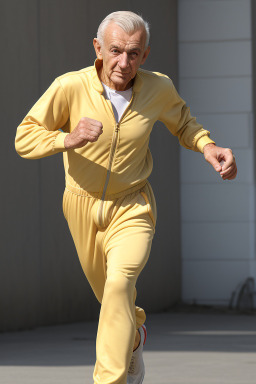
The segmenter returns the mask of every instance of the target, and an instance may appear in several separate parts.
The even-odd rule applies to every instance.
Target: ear
[[[93,41],[94,48],[96,53],[97,58],[101,60],[102,60],[102,48],[100,44],[98,39],[96,38],[94,38]]]
[[[148,46],[143,55],[142,62],[141,60],[141,64],[142,66],[145,62],[150,52],[150,46]]]

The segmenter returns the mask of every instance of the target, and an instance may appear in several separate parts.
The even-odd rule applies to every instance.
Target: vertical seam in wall
[[[182,210],[181,187],[181,148],[179,145],[178,152],[178,156],[177,160],[178,164],[178,199],[179,197],[178,204],[179,209],[178,212],[178,222],[177,224],[179,228],[179,263],[180,261],[179,268],[179,277],[180,275],[179,282],[180,282],[179,289],[179,302],[182,302],[183,294],[183,276],[182,271],[183,269],[182,264],[183,260],[182,239]],[[174,35],[175,41],[174,48],[176,56],[176,61],[175,66],[176,64],[174,75],[175,77],[173,81],[176,89],[177,89],[179,93],[179,1],[177,0],[171,0],[170,12],[175,11],[175,22],[176,26],[175,37]]]
[[[256,40],[256,24],[255,20],[256,12],[256,6],[255,1],[251,1],[251,32],[252,66],[252,107],[253,105],[252,112],[252,123],[253,127],[252,132],[253,136],[252,140],[253,144],[253,172],[254,178],[253,189],[252,193],[253,193],[252,199],[253,201],[253,208],[254,218],[253,225],[251,229],[251,234],[252,260],[255,260],[256,239],[255,232],[255,218],[256,214],[255,209],[256,204],[255,203],[255,192],[256,170],[256,163],[255,165],[256,158],[255,154],[256,146],[255,132],[256,126],[255,112],[256,104],[256,71],[255,67],[256,63],[256,46],[255,48]],[[250,267],[250,273],[255,279],[254,272],[255,274],[254,267],[253,263]]]
[[[255,68],[256,60],[256,46],[255,48],[256,40],[256,23],[254,17],[255,15],[256,17],[256,6],[255,1],[251,1],[251,34],[252,42],[251,40],[252,52],[252,90],[253,88],[252,95],[252,103],[253,107],[252,110],[253,128],[255,128],[256,128],[256,122],[254,113],[256,105],[256,72]],[[255,134],[253,138],[253,153],[254,159],[253,157],[254,175],[254,180],[256,180],[255,165],[255,147],[256,149]],[[253,130],[254,133],[254,129]]]
[[[177,87],[176,87],[179,93],[180,77],[180,57],[179,53],[180,49],[179,28],[179,10],[180,4],[179,0],[176,0],[175,7],[176,5],[176,52],[177,56],[176,65],[176,76],[177,80],[176,81]]]
[[[40,158],[38,161],[38,211],[39,215],[38,224],[38,232],[39,230],[38,239],[38,257],[39,261],[38,264],[39,272],[38,270],[39,280],[38,295],[37,314],[36,325],[41,325],[42,291],[42,278],[41,274],[42,252],[42,208],[41,209],[42,203],[41,189],[42,165],[42,161]],[[40,33],[41,33],[40,26],[41,28],[40,21],[40,7],[41,5],[40,0],[37,0],[37,32],[38,54],[38,63],[37,61],[38,69],[38,99],[41,95],[41,42]]]
[[[182,200],[183,202],[182,193],[181,172],[182,150],[180,146],[179,151],[179,177],[178,175],[179,183],[179,221],[180,243],[180,298],[182,302],[184,296],[183,273],[183,257],[184,253],[183,242],[182,243],[183,237],[183,231],[184,227],[182,216]],[[180,9],[180,1],[178,0],[176,2],[176,15],[177,25],[176,29],[177,33],[176,37],[177,41],[176,44],[177,44],[176,48],[177,56],[177,87],[178,93],[180,90],[180,57],[179,52],[180,48],[179,27],[180,14],[181,10]]]

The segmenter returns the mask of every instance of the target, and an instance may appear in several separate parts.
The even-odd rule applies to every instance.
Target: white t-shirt
[[[117,91],[110,88],[103,83],[101,84],[103,85],[105,92],[105,97],[111,101],[112,106],[116,121],[119,122],[131,99],[132,95],[132,87],[127,90],[123,91]]]

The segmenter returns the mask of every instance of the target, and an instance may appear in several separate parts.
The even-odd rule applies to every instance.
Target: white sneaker
[[[141,338],[140,343],[136,350],[133,352],[130,364],[128,371],[127,382],[127,384],[141,384],[143,381],[145,373],[145,368],[142,354],[143,350],[143,347],[146,341],[147,333],[145,325],[142,325],[138,330],[140,334]]]

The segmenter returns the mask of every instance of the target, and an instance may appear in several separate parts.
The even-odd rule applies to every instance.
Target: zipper
[[[103,191],[101,198],[101,200],[104,200],[107,188],[109,181],[112,165],[116,148],[117,144],[117,141],[119,133],[119,122],[116,126],[114,131],[112,145],[110,150],[109,161],[106,178]]]
[[[101,199],[100,205],[98,209],[98,223],[100,227],[103,227],[103,216],[102,218],[103,206],[107,188],[109,182],[111,171],[113,161],[116,148],[117,144],[117,140],[119,135],[119,123],[117,123],[114,130],[112,144],[110,150],[109,161],[108,166],[107,173],[103,190],[102,194]]]
[[[115,117],[114,115],[113,108],[111,108],[112,114],[114,118],[115,122],[115,127],[112,138],[112,142],[110,150],[109,160],[108,164],[107,173],[103,190],[102,194],[101,199],[100,205],[98,209],[97,215],[99,226],[103,227],[104,226],[102,214],[103,212],[103,206],[106,193],[111,173],[111,170],[114,157],[116,149],[118,139],[120,128],[120,124],[127,111],[130,107],[134,99],[134,93],[127,107],[121,117],[118,123],[116,123]]]

